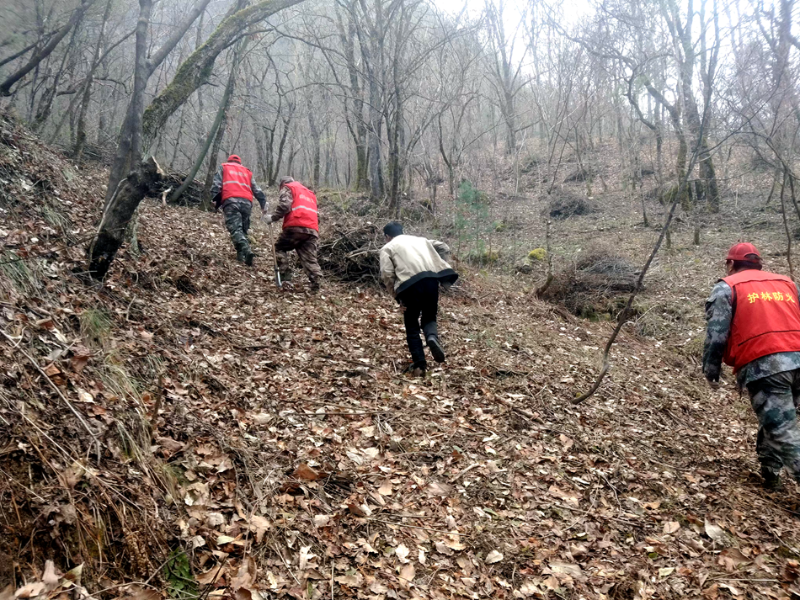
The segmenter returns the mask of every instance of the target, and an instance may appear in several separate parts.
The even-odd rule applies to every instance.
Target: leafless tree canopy
[[[236,151],[266,185],[274,185],[280,174],[289,173],[315,187],[355,190],[400,216],[406,199],[426,197],[429,211],[437,212],[437,199],[457,197],[462,179],[496,190],[498,178],[518,180],[520,169],[537,169],[547,194],[566,179],[585,182],[587,197],[601,184],[585,154],[603,143],[616,142],[625,176],[635,189],[648,171],[656,175],[661,199],[678,198],[686,213],[721,210],[717,167],[736,146],[745,146],[759,165],[774,171],[775,184],[794,205],[795,151],[800,114],[797,89],[797,59],[800,43],[793,33],[794,0],[725,2],[714,0],[604,0],[580,5],[539,0],[489,0],[465,5],[459,12],[428,0],[175,0],[170,2],[105,0],[12,0],[0,6],[0,96],[6,107],[77,160],[102,160],[111,165],[102,230],[115,241],[93,246],[93,259],[110,263],[139,201],[151,183],[145,178],[133,194],[134,174],[152,171],[142,160],[152,156],[163,170],[205,178],[226,152]]]

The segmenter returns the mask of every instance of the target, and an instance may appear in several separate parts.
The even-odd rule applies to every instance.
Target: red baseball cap
[[[747,243],[737,243],[731,247],[725,260],[740,261],[760,262],[761,258],[759,252],[753,244]]]
[[[236,162],[241,163],[241,158],[237,155],[233,154],[228,157],[228,162]]]

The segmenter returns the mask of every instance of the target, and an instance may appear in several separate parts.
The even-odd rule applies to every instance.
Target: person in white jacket
[[[424,333],[426,342],[435,361],[441,363],[445,361],[445,353],[439,337],[436,319],[438,310],[439,285],[450,286],[458,279],[458,275],[447,262],[451,250],[444,242],[403,234],[402,223],[390,222],[383,229],[386,242],[380,253],[380,265],[382,282],[394,296],[403,309],[407,341],[412,361],[405,371],[417,376],[424,376],[427,366],[424,349],[420,336],[420,328]]]

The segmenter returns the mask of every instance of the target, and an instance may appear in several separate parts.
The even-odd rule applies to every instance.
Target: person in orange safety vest
[[[797,421],[796,409],[800,396],[800,291],[791,278],[762,270],[761,256],[754,245],[740,242],[731,248],[726,259],[727,276],[716,283],[706,304],[707,331],[703,353],[703,373],[713,388],[718,387],[722,361],[732,367],[739,389],[746,389],[759,422],[756,447],[765,488],[781,489],[780,472],[783,466],[800,482],[800,428]]]
[[[273,222],[283,219],[282,231],[275,244],[276,258],[282,281],[289,281],[291,277],[291,266],[289,252],[293,250],[297,252],[297,256],[309,279],[311,292],[319,291],[322,272],[318,262],[319,236],[319,219],[316,195],[312,191],[290,177],[282,177],[279,182],[279,200],[272,217]]]
[[[232,242],[237,252],[237,260],[251,267],[255,256],[251,249],[247,234],[249,230],[253,199],[257,199],[261,207],[262,214],[266,212],[267,203],[265,194],[257,184],[251,171],[242,165],[240,157],[236,155],[230,155],[227,161],[219,166],[213,180],[211,192],[215,205],[215,210],[222,208],[225,218],[225,223],[231,237]]]

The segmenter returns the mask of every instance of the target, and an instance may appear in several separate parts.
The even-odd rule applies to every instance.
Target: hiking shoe
[[[439,363],[445,362],[445,354],[442,345],[437,336],[431,336],[427,338],[427,344],[430,349],[435,361]]]
[[[249,267],[252,267],[255,256],[254,252],[249,252],[245,254],[244,259],[244,264]]]
[[[776,473],[770,469],[763,467],[761,469],[761,473],[763,480],[762,486],[763,486],[765,490],[772,491],[779,491],[783,489],[783,485],[779,473]]]
[[[427,366],[425,362],[411,362],[403,371],[404,374],[407,373],[414,377],[424,377],[426,373],[426,366]]]

